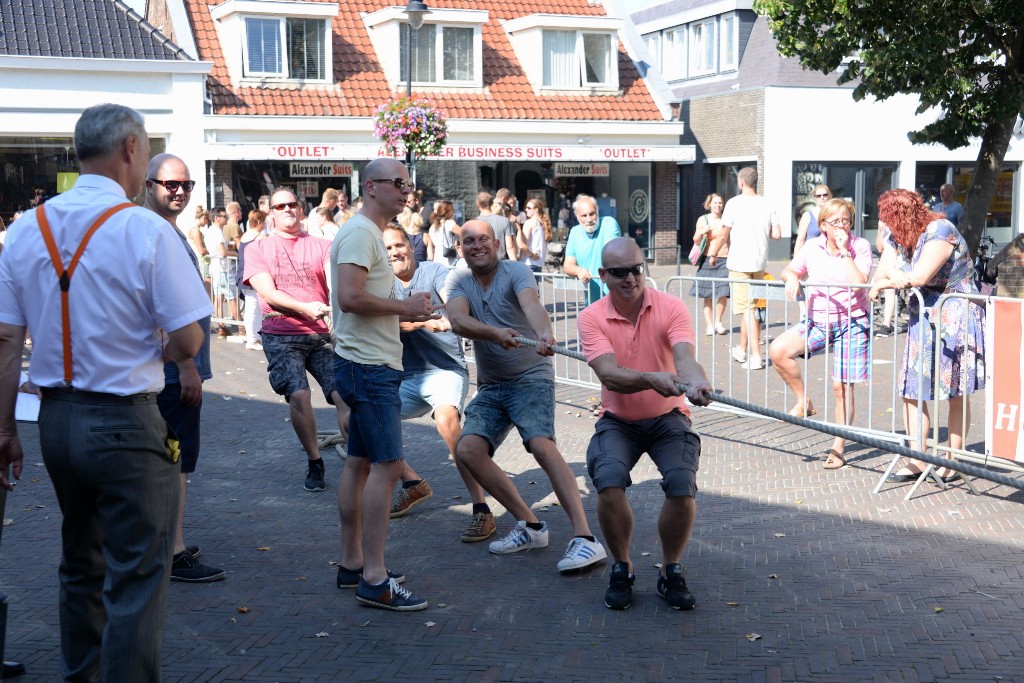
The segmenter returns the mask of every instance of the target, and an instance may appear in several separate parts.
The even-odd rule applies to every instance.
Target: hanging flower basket
[[[374,135],[383,142],[387,153],[391,155],[403,154],[411,149],[418,157],[439,155],[447,142],[447,125],[445,116],[426,99],[402,97],[379,106],[374,116]]]

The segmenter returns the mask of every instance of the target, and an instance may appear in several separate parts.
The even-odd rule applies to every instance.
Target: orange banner
[[[989,308],[986,333],[987,364],[986,375],[986,455],[993,456],[1024,463],[1024,437],[1022,430],[1024,399],[1022,392],[1022,377],[1024,370],[1024,302],[1010,299],[993,299]]]

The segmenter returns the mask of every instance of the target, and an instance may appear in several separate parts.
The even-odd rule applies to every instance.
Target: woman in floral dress
[[[984,334],[985,311],[983,306],[962,298],[948,299],[941,309],[941,337],[936,350],[936,304],[941,296],[950,293],[978,294],[973,275],[973,263],[964,238],[943,214],[930,211],[917,193],[897,188],[885,193],[879,198],[879,219],[890,227],[891,233],[883,251],[870,297],[876,301],[880,290],[918,287],[923,300],[924,310],[918,310],[917,297],[911,296],[910,325],[897,384],[903,399],[906,431],[911,438],[911,448],[921,450],[922,442],[918,434],[918,400],[949,400],[948,428],[950,448],[963,449],[970,421],[969,394],[984,388],[985,367]],[[913,459],[904,469],[890,476],[891,482],[915,481],[926,465]],[[930,429],[928,403],[923,403],[923,430],[926,437]],[[938,375],[938,394],[934,396],[936,371]],[[956,475],[949,473],[943,479],[950,480]],[[903,267],[895,266],[902,259]]]

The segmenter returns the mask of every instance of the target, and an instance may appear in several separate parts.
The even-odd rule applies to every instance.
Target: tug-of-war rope
[[[925,462],[936,467],[943,467],[960,473],[1024,491],[1024,480],[1014,478],[985,468],[961,461],[956,461],[939,456],[914,450],[904,446],[865,435],[852,430],[790,415],[787,413],[763,407],[731,397],[718,391],[713,390],[708,393],[714,401],[763,416],[783,421],[884,451]],[[585,363],[586,359],[582,354],[558,345],[549,346],[554,352]],[[538,341],[523,337],[514,337],[518,343],[535,347],[540,345]],[[684,393],[687,389],[686,385],[677,384]]]

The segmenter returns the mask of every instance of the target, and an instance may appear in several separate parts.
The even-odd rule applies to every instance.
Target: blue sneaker
[[[352,570],[344,567],[339,564],[337,576],[337,587],[340,589],[348,589],[357,587],[362,576],[362,567],[356,570]],[[389,570],[387,571],[389,579],[394,579],[399,585],[405,581],[405,575],[393,572]]]
[[[360,578],[356,591],[356,599],[361,602],[370,606],[395,611],[416,611],[426,609],[428,605],[427,601],[415,595],[410,591],[400,586],[395,579],[389,578],[380,585],[372,585]]]

